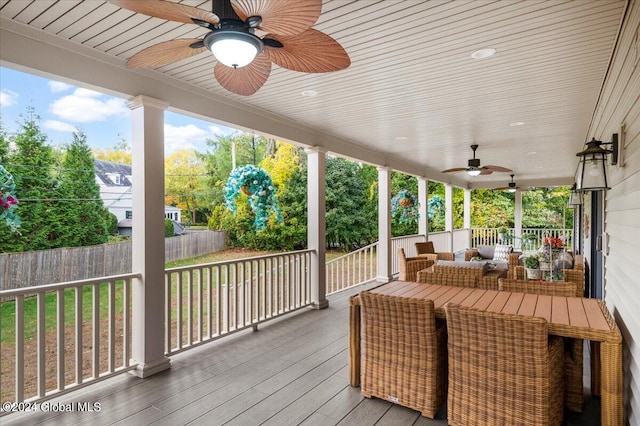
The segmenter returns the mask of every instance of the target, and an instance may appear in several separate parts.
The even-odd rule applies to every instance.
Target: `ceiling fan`
[[[450,168],[452,169],[443,170],[442,173],[449,173],[453,172],[466,171],[470,176],[487,175],[491,174],[494,172],[511,172],[512,170],[504,167],[492,165],[484,166],[480,166],[480,159],[476,159],[475,155],[478,145],[474,144],[470,146],[473,151],[473,158],[468,160],[468,167]]]
[[[531,188],[526,187],[522,187],[518,186],[514,180],[514,174],[511,174],[511,180],[506,187],[494,188],[497,190],[506,190],[510,192],[514,192],[517,190],[527,190]]]
[[[162,42],[146,48],[132,56],[127,62],[128,68],[157,68],[210,50],[218,61],[214,69],[214,75],[221,86],[233,93],[245,96],[251,95],[261,88],[269,76],[272,63],[291,70],[308,73],[320,73],[342,70],[350,65],[350,58],[342,46],[327,34],[311,28],[320,16],[323,0],[299,0],[277,1],[251,0],[211,0],[217,14],[194,7],[165,0],[111,0],[111,2],[122,8],[149,16],[176,22],[194,23],[211,31],[202,38],[178,39]]]

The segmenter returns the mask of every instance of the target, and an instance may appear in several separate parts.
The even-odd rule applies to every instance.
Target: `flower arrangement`
[[[391,215],[401,223],[409,224],[417,222],[419,211],[419,204],[417,199],[410,191],[403,189],[396,194],[391,200]]]
[[[18,200],[15,194],[16,189],[14,181],[12,176],[4,167],[0,165],[0,220],[4,220],[7,224],[12,232],[18,232],[18,228],[20,227],[20,221],[19,217],[15,212],[15,208],[17,208]]]
[[[255,215],[254,226],[257,232],[264,229],[269,221],[272,212],[275,213],[275,221],[280,222],[283,220],[276,196],[276,190],[273,185],[272,179],[264,169],[251,165],[248,165],[234,169],[231,173],[225,186],[225,205],[235,216],[236,210],[236,201],[241,193],[245,194],[248,198],[252,210]]]
[[[549,247],[553,249],[563,249],[565,245],[564,239],[561,237],[545,237],[544,241],[544,245]]]

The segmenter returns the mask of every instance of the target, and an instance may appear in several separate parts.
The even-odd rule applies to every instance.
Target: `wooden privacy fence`
[[[131,273],[132,257],[132,250],[131,241],[118,243],[74,248],[64,248],[18,253],[0,254],[0,290],[4,290],[108,276]],[[194,257],[225,249],[225,232],[203,230],[165,239],[165,262]]]

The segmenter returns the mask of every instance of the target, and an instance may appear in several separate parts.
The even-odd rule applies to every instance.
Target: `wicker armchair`
[[[431,267],[434,263],[434,260],[429,259],[422,257],[413,257],[407,258],[403,248],[398,248],[399,268],[399,280],[404,281],[417,281],[417,273],[421,270]]]
[[[434,418],[439,406],[446,400],[447,359],[446,348],[446,325],[441,321],[436,322],[433,301],[424,299],[415,299],[377,294],[365,291],[360,293],[363,324],[363,349],[361,390],[364,397],[378,397],[421,412],[423,416]]]
[[[542,318],[495,313],[449,304],[445,307],[447,320],[449,368],[448,411],[448,422],[452,425],[560,425],[563,418],[563,339],[548,335],[546,321]]]
[[[415,242],[416,252],[418,257],[426,257],[434,261],[441,260],[455,261],[455,253],[451,252],[435,252],[433,242],[428,241],[426,242]]]
[[[582,339],[565,339],[565,403],[568,409],[572,411],[581,412],[584,401],[583,378],[583,358],[584,344]],[[575,294],[583,289],[572,282],[559,282],[531,281],[500,279],[499,282],[500,290],[536,294],[567,296],[581,296],[581,294]]]

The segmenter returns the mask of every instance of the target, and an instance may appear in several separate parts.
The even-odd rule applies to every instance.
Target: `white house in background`
[[[122,234],[130,235],[132,214],[133,210],[132,191],[132,169],[131,165],[120,164],[112,162],[100,160],[95,160],[96,181],[100,189],[100,195],[105,207],[117,217],[119,232]],[[181,222],[181,209],[176,207],[164,205],[164,216],[178,223]]]

